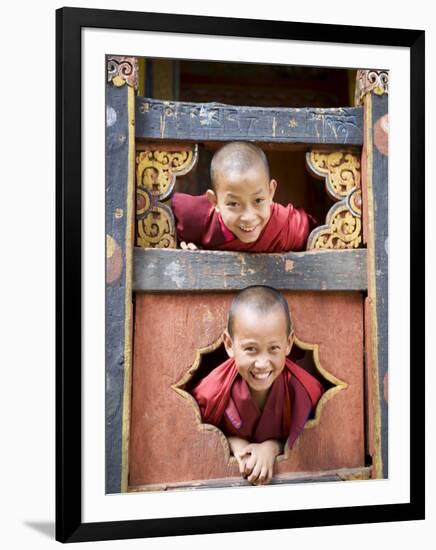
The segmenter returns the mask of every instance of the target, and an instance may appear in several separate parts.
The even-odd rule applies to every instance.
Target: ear
[[[272,200],[274,196],[277,186],[277,182],[275,179],[271,179],[271,180],[269,184],[270,199]]]
[[[229,334],[227,330],[223,333],[223,342],[227,353],[230,358],[233,358],[234,356],[233,344],[232,339]]]
[[[291,332],[289,335],[287,340],[286,355],[290,355],[289,354],[293,346],[294,340],[294,332],[292,329]]]
[[[217,203],[217,199],[216,195],[214,191],[210,189],[209,188],[206,192],[207,198],[212,206],[216,207]]]

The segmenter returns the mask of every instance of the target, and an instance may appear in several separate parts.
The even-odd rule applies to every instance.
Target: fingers
[[[259,465],[255,456],[251,455],[247,460],[246,462],[245,469],[245,475],[244,477],[250,481],[250,484],[252,479],[257,479],[258,476],[260,472],[260,465]]]
[[[272,469],[265,466],[264,466],[261,471],[259,478],[259,483],[262,484],[268,484],[271,482],[272,478]]]
[[[240,472],[243,477],[246,477],[246,475],[250,474],[252,468],[249,469],[247,466],[247,461],[251,454],[250,449],[249,451],[249,446],[248,446],[243,449],[234,453],[234,455],[238,461],[239,467]]]
[[[234,454],[238,462],[239,466],[240,473],[242,477],[247,478],[247,476],[251,474],[253,468],[255,463],[255,459],[251,455],[250,453],[246,453],[245,450]]]
[[[235,457],[237,460],[239,468],[239,471],[242,476],[244,476],[245,468],[246,459],[240,457],[239,454],[235,454]]]
[[[254,485],[259,485],[268,484],[272,481],[273,475],[274,465],[269,458],[262,455],[258,456],[258,448],[254,445],[249,445],[234,454],[238,462],[240,472],[243,478],[247,479],[248,482]]]
[[[241,450],[236,452],[235,455],[236,456],[240,456],[238,457],[242,458],[248,455],[248,456],[252,454],[251,453],[247,446],[245,448]]]
[[[256,465],[256,466],[253,470],[252,474],[247,478],[249,482],[255,485],[264,485],[268,484],[272,481],[273,473],[272,469],[265,466],[261,467]]]
[[[260,475],[261,471],[260,465],[256,464],[253,469],[251,473],[247,478],[248,481],[253,484],[258,484],[258,479]]]
[[[251,474],[251,473],[255,467],[257,462],[257,457],[252,454],[246,459],[246,463],[245,470],[247,475]]]
[[[197,246],[193,243],[186,243],[185,241],[181,241],[180,244],[180,248],[186,250],[197,250]]]
[[[268,468],[265,466],[261,468],[260,473],[257,479],[256,481],[255,479],[255,484],[265,484],[268,477]]]

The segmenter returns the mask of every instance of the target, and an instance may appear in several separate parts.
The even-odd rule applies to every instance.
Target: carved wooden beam
[[[328,152],[312,151],[306,154],[307,165],[312,173],[317,177],[324,179],[327,193],[335,200],[340,200],[328,212],[325,224],[314,229],[308,238],[307,249],[333,249],[356,248],[362,244],[362,224],[361,220],[362,206],[360,170],[360,157],[354,153],[343,151]]]
[[[238,290],[250,285],[267,284],[282,290],[363,291],[367,289],[366,268],[366,250],[320,250],[307,252],[276,254],[259,254],[198,250],[189,251],[181,250],[147,249],[135,248],[134,257],[134,267],[133,290],[151,292],[222,291]]]
[[[362,107],[338,108],[271,108],[227,105],[218,103],[194,103],[156,100],[137,96],[136,105],[136,138],[190,141],[214,141],[253,140],[257,141],[335,145],[361,145],[363,141]]]

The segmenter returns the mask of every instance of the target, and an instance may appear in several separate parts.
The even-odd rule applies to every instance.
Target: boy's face
[[[225,225],[239,240],[245,243],[255,242],[258,238],[269,220],[271,212],[271,206],[277,183],[274,179],[269,181],[265,172],[261,167],[254,166],[242,174],[238,173],[224,172],[218,176],[216,183],[216,193],[209,189],[207,194],[210,201],[220,212]]]
[[[224,345],[229,356],[234,358],[239,373],[249,386],[252,395],[265,396],[276,378],[277,378],[284,368],[286,357],[290,352],[292,346],[293,334],[287,335],[287,326],[284,312],[279,305],[266,314],[261,314],[246,306],[239,306],[233,324],[233,339],[226,330],[224,334]]]

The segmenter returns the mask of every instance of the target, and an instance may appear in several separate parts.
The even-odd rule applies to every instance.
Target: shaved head
[[[212,188],[216,192],[219,179],[227,174],[231,174],[242,175],[250,169],[263,170],[268,181],[270,178],[269,165],[265,154],[259,147],[249,142],[232,142],[228,143],[219,149],[214,155],[211,162],[210,172]]]
[[[291,322],[288,304],[282,293],[271,287],[260,285],[245,288],[237,294],[232,303],[229,310],[227,331],[232,339],[234,332],[234,324],[239,310],[243,307],[252,310],[253,312],[265,315],[278,308],[285,315],[287,336],[291,334]]]

